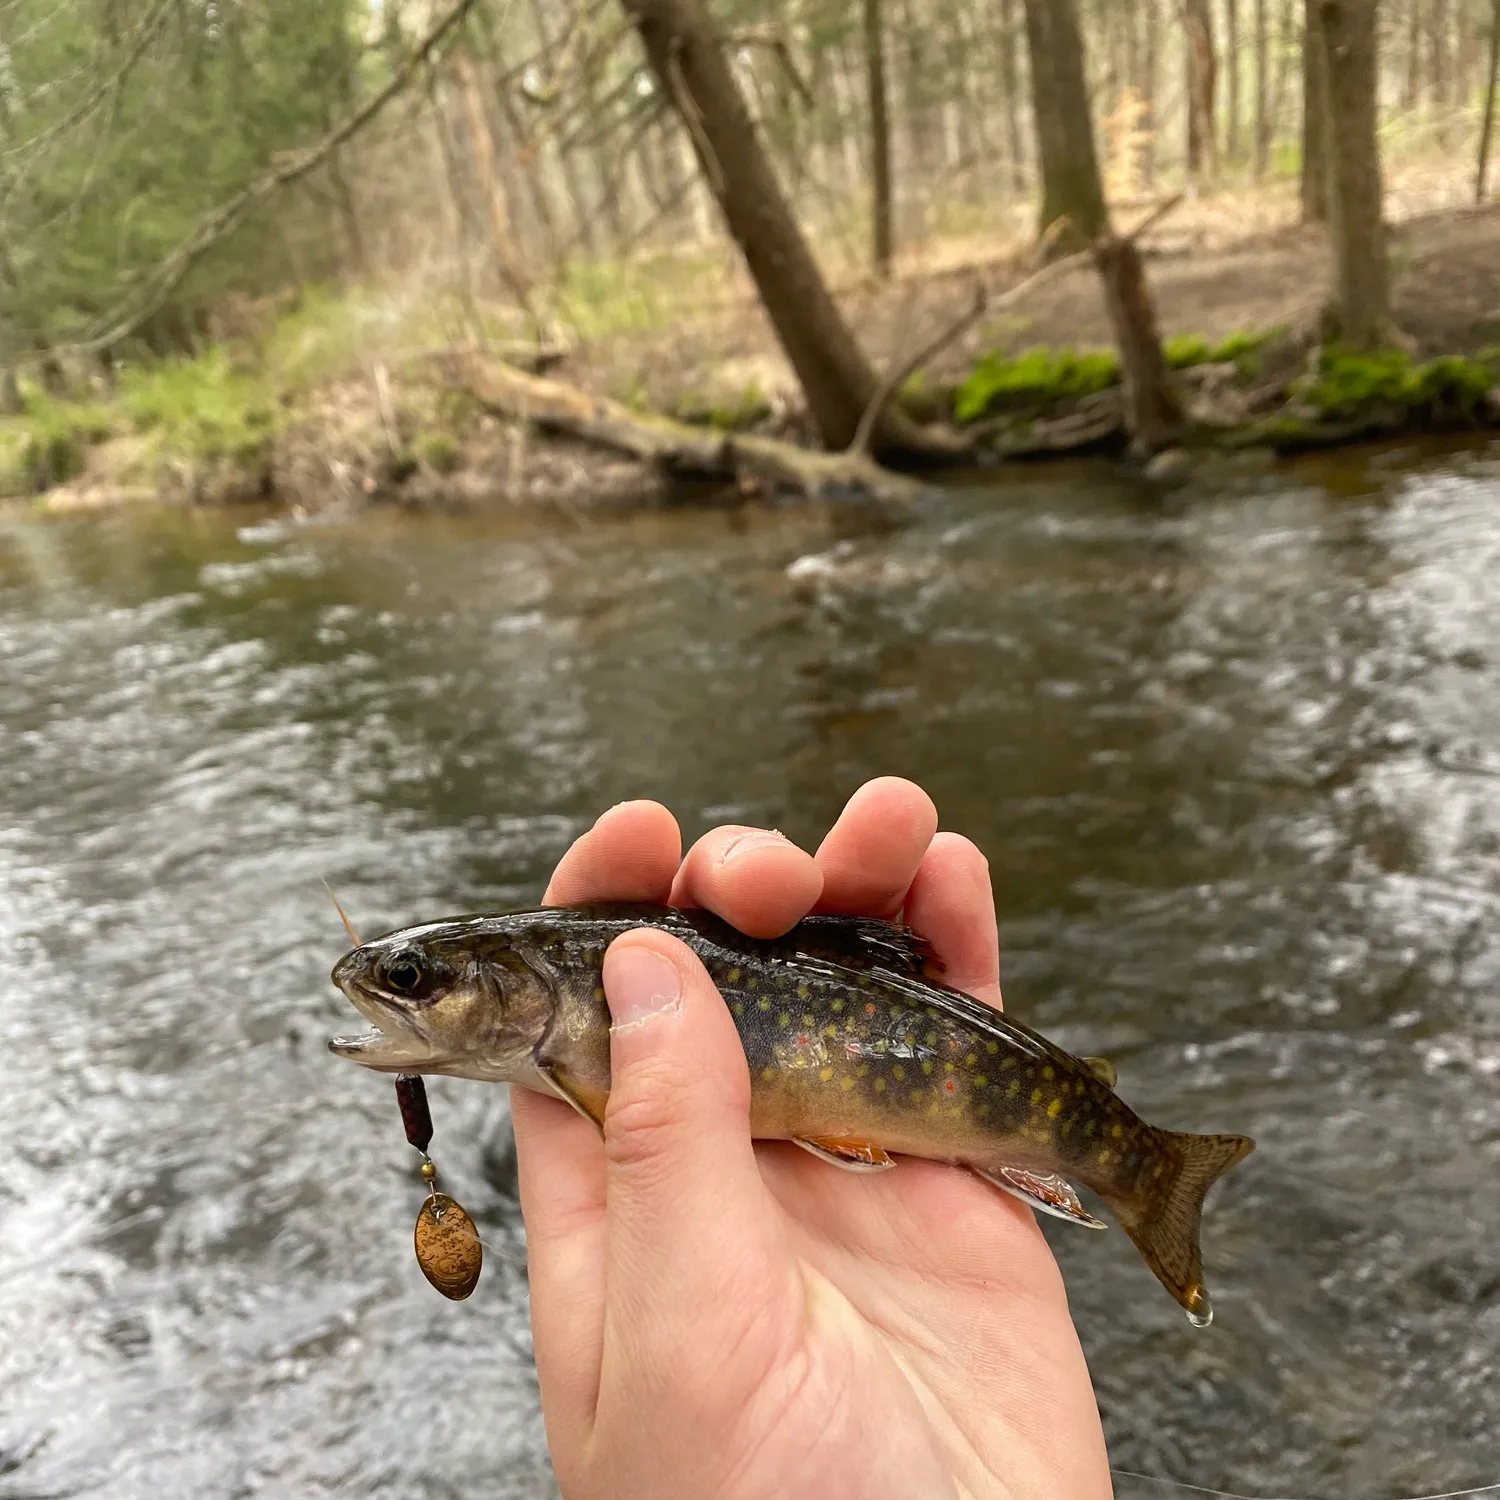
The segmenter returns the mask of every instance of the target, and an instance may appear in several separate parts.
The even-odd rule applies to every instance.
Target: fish
[[[1098,1196],[1196,1327],[1213,1319],[1198,1238],[1208,1188],[1254,1149],[1246,1135],[1177,1133],[1145,1123],[1118,1094],[1113,1066],[1103,1059],[1073,1056],[1014,1018],[947,985],[931,945],[906,926],[870,918],[811,915],[778,939],[751,939],[706,910],[605,903],[453,917],[393,931],[357,946],[334,966],[331,980],[373,1027],[367,1034],[332,1038],[331,1052],[379,1072],[440,1075],[517,1085],[559,1097],[601,1130],[610,1088],[610,1020],[601,976],[605,952],[616,936],[650,927],[681,939],[702,961],[729,1008],[743,1046],[751,1080],[751,1132],[756,1139],[791,1141],[831,1165],[855,1172],[887,1172],[904,1154],[966,1169],[1040,1212],[1095,1229],[1108,1227],[1083,1206],[1075,1182]]]

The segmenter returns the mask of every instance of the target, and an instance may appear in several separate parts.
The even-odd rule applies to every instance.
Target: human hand
[[[942,1497],[1103,1500],[1112,1490],[1094,1395],[1055,1263],[1030,1210],[961,1169],[903,1157],[897,1171],[860,1176],[838,1171],[790,1144],[749,1141],[749,1076],[733,1021],[701,964],[686,946],[661,931],[638,930],[617,938],[605,958],[604,983],[612,1015],[612,1085],[603,1138],[561,1102],[520,1088],[511,1091],[529,1261],[534,1345],[552,1463],[566,1500],[938,1500]],[[729,827],[705,834],[681,863],[678,825],[661,805],[642,801],[613,807],[563,857],[543,898],[550,904],[638,900],[707,907],[750,936],[777,936],[812,910],[903,918],[931,941],[952,985],[999,1006],[998,951],[988,865],[972,842],[936,829],[936,810],[915,784],[885,777],[856,792],[814,857],[772,832]]]

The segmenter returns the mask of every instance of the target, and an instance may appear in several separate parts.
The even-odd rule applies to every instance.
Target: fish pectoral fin
[[[1113,1089],[1117,1082],[1117,1071],[1114,1064],[1107,1058],[1096,1056],[1086,1056],[1078,1059],[1095,1077],[1107,1087]]]
[[[794,1143],[818,1158],[841,1169],[858,1173],[871,1173],[889,1170],[897,1165],[896,1161],[880,1147],[869,1142],[836,1137],[794,1137]]]
[[[1016,1167],[1001,1167],[992,1172],[970,1164],[970,1169],[992,1185],[1026,1203],[1036,1210],[1095,1229],[1106,1229],[1108,1225],[1085,1211],[1074,1187],[1058,1174],[1043,1174]]]
[[[541,1066],[536,1069],[539,1078],[552,1093],[568,1105],[602,1132],[603,1128],[602,1113],[594,1113],[578,1092],[551,1067]]]

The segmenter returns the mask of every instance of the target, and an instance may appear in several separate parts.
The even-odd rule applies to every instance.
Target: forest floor
[[[431,333],[413,350],[410,317],[353,317],[348,297],[164,371],[129,372],[115,393],[96,393],[81,403],[34,399],[28,415],[0,422],[0,487],[57,511],[154,496],[197,503],[276,498],[298,509],[362,503],[463,504],[515,501],[584,506],[660,499],[671,487],[656,467],[495,413],[460,388]],[[1200,430],[1279,448],[1328,444],[1427,425],[1500,427],[1500,203],[1481,210],[1444,207],[1429,174],[1393,183],[1391,257],[1395,311],[1404,353],[1395,365],[1321,372],[1312,351],[1330,273],[1324,233],[1300,225],[1290,184],[1187,199],[1142,242],[1163,332]],[[730,255],[712,253],[616,268],[558,303],[570,345],[548,375],[632,409],[812,443],[800,393],[745,275]],[[996,457],[1119,447],[1118,394],[1099,279],[1086,264],[1051,277],[1016,306],[983,317],[906,387],[913,405],[947,416],[959,409],[1009,425]],[[835,294],[878,370],[894,368],[971,304],[979,284],[994,298],[1036,270],[1026,234],[937,239],[901,257],[888,280],[829,264]],[[1117,206],[1116,228],[1128,231],[1151,205]]]

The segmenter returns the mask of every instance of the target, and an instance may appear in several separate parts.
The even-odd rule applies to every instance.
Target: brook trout
[[[1007,1015],[945,985],[929,945],[908,929],[871,919],[813,916],[772,941],[748,938],[705,911],[613,904],[458,917],[396,931],[354,948],[334,968],[331,979],[376,1029],[361,1037],[335,1038],[330,1050],[372,1069],[512,1083],[556,1095],[598,1126],[610,1089],[609,1017],[602,982],[604,952],[615,937],[638,926],[661,929],[681,939],[700,957],[730,1008],[745,1051],[752,1085],[751,1130],[755,1138],[793,1141],[831,1164],[855,1171],[887,1171],[898,1153],[960,1165],[1038,1210],[1094,1228],[1107,1227],[1083,1207],[1073,1181],[1097,1193],[1197,1327],[1212,1318],[1199,1247],[1200,1213],[1207,1188],[1254,1148],[1246,1136],[1174,1133],[1144,1123],[1114,1091],[1114,1069],[1101,1059],[1074,1057]]]

